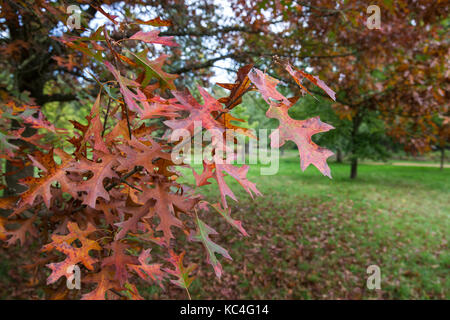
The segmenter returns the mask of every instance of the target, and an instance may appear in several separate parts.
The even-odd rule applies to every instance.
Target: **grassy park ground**
[[[450,170],[430,167],[379,165],[360,165],[357,180],[351,181],[348,177],[350,167],[346,164],[331,164],[333,179],[321,176],[313,166],[301,173],[298,157],[288,157],[281,160],[278,174],[274,176],[260,176],[258,166],[253,166],[249,173],[250,180],[256,183],[263,196],[252,200],[238,184],[228,180],[239,201],[233,204],[233,217],[242,221],[250,237],[243,237],[221,219],[212,211],[204,216],[204,220],[219,232],[214,241],[229,250],[234,262],[220,259],[224,268],[224,273],[220,281],[215,277],[211,267],[203,262],[197,277],[189,291],[193,299],[425,299],[450,299],[450,253],[449,246],[450,214]],[[21,273],[17,271],[18,262],[5,258],[0,250],[0,298],[14,298],[19,289],[15,288]],[[186,293],[172,286],[164,291],[155,286],[147,287],[143,285],[145,298],[187,298]],[[374,264],[381,268],[381,291],[371,291],[366,288],[367,267]],[[189,244],[187,256],[192,262],[205,261],[203,249],[198,243]],[[218,195],[214,189],[205,186],[208,200],[217,201]]]
[[[432,167],[377,165],[359,165],[359,177],[354,182],[349,179],[349,166],[345,164],[331,164],[333,180],[322,176],[313,166],[302,173],[299,167],[299,160],[296,156],[281,159],[279,173],[274,176],[260,176],[258,167],[252,168],[249,174],[250,180],[255,182],[264,196],[253,201],[238,184],[228,180],[239,199],[233,207],[233,217],[241,220],[250,236],[245,238],[233,230],[212,212],[207,216],[212,225],[219,233],[217,243],[229,249],[233,262],[221,259],[225,272],[221,280],[217,280],[208,264],[202,265],[202,272],[189,291],[193,298],[236,299],[354,299],[367,298],[402,299],[425,299],[450,298],[450,251],[448,246],[450,225],[450,169],[441,170]],[[381,270],[381,292],[371,291],[366,288],[367,266],[377,264]],[[218,199],[216,192],[211,187],[206,194],[209,199]],[[196,245],[192,250],[202,250]],[[158,292],[150,290],[157,298]],[[186,294],[180,291],[180,298]]]

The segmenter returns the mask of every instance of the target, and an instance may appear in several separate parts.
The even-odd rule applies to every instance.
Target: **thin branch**
[[[111,98],[109,98],[106,112],[104,119],[103,128],[103,130],[101,135],[103,138],[106,130],[108,117],[108,116],[110,109],[111,102]]]

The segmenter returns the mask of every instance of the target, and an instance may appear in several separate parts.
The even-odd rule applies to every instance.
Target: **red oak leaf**
[[[187,214],[194,206],[197,199],[188,198],[179,194],[171,192],[170,189],[173,185],[173,184],[165,182],[156,181],[154,187],[150,189],[145,189],[142,198],[145,199],[152,198],[156,200],[155,209],[160,221],[156,231],[162,231],[164,240],[168,245],[173,237],[171,227],[176,227],[181,228],[182,224],[180,220],[174,216],[176,210]]]
[[[291,104],[289,100],[276,90],[276,87],[279,82],[278,80],[270,76],[255,68],[253,68],[248,75],[249,78],[259,91],[262,95],[265,101],[270,105],[274,100],[277,102],[281,102],[287,105]]]
[[[112,254],[103,260],[102,267],[107,266],[113,266],[115,270],[115,274],[114,278],[119,281],[119,283],[121,286],[127,281],[128,277],[126,266],[127,264],[131,264],[135,263],[136,258],[130,255],[126,254],[127,245],[121,242],[117,241],[114,241],[105,248],[112,250]]]
[[[83,158],[71,168],[73,171],[83,173],[92,172],[92,176],[88,180],[84,180],[76,184],[76,190],[80,192],[85,192],[84,203],[92,208],[96,208],[96,201],[98,197],[100,197],[106,200],[110,200],[110,197],[104,186],[104,180],[106,179],[119,178],[119,176],[111,169],[118,164],[117,157],[109,154],[100,155],[102,162],[96,162]]]
[[[88,239],[87,236],[97,229],[91,225],[88,225],[84,231],[79,229],[78,225],[72,221],[68,223],[69,234],[64,236],[56,235],[52,235],[53,242],[46,245],[42,248],[42,251],[49,251],[54,249],[63,253],[67,256],[63,262],[53,263],[46,265],[53,271],[47,280],[47,285],[56,282],[60,277],[65,276],[67,277],[67,269],[71,266],[81,263],[89,270],[94,270],[93,264],[97,261],[89,255],[89,250],[100,250],[102,249],[96,241]],[[81,244],[81,247],[75,247],[71,245],[75,240],[79,240]]]
[[[224,208],[229,208],[226,200],[226,196],[228,196],[234,200],[237,201],[236,197],[232,191],[226,183],[224,177],[224,172],[236,179],[239,183],[250,195],[253,199],[253,193],[258,196],[261,195],[255,184],[249,181],[246,177],[249,167],[250,166],[245,165],[238,167],[232,165],[227,163],[221,163],[224,161],[216,161],[216,163],[209,164],[204,161],[204,171],[200,175],[193,171],[197,186],[201,186],[211,183],[206,180],[213,178],[217,181],[222,200],[222,204]]]
[[[222,247],[213,242],[210,238],[210,235],[214,235],[218,234],[214,229],[207,225],[197,217],[196,220],[197,229],[196,233],[192,233],[190,236],[190,240],[193,241],[202,242],[206,250],[207,254],[207,261],[212,265],[214,270],[217,277],[220,278],[223,272],[222,267],[215,254],[217,253],[230,260],[232,259],[228,252]]]
[[[152,160],[159,159],[163,159],[170,160],[171,158],[170,154],[166,152],[163,152],[161,146],[155,141],[150,138],[146,141],[141,140],[142,142],[139,141],[133,137],[128,143],[128,145],[124,145],[118,146],[119,150],[127,157],[123,158],[118,158],[119,165],[117,169],[119,171],[127,170],[126,171],[132,170],[136,166],[141,166],[145,168],[149,173],[154,173],[156,168],[159,168]],[[146,144],[142,143],[145,142]]]
[[[271,148],[278,148],[282,146],[286,140],[291,140],[297,144],[300,156],[301,164],[301,168],[303,171],[311,164],[317,167],[321,173],[331,178],[331,172],[326,160],[329,157],[334,154],[330,150],[320,147],[312,141],[311,136],[317,133],[329,131],[329,130],[335,128],[330,125],[320,121],[319,117],[316,117],[305,120],[296,120],[291,118],[288,114],[289,107],[282,104],[276,106],[273,102],[266,114],[268,118],[274,118],[280,120],[280,125],[277,132],[273,132],[270,137],[271,139]],[[279,140],[275,137],[279,133]]]
[[[105,300],[107,297],[107,292],[112,289],[121,289],[114,277],[114,269],[106,267],[101,269],[101,271],[95,274],[90,274],[84,278],[83,277],[83,282],[89,283],[93,283],[97,284],[96,289],[82,296],[82,300]]]
[[[146,32],[140,31],[133,35],[130,39],[143,41],[147,43],[160,44],[170,46],[178,46],[178,44],[172,41],[173,37],[172,36],[168,37],[160,37],[158,36],[160,32],[159,30],[151,30],[153,31]]]
[[[141,254],[140,254],[138,259],[139,263],[138,265],[134,264],[127,264],[128,268],[133,271],[137,273],[139,277],[146,281],[156,281],[162,288],[162,282],[161,282],[164,277],[164,273],[161,269],[161,264],[148,264],[148,260],[150,260],[150,249],[142,250]]]
[[[55,181],[59,183],[63,192],[67,192],[76,198],[77,195],[73,187],[74,183],[65,172],[72,167],[75,162],[71,157],[62,151],[58,149],[54,152],[62,158],[62,162],[59,166],[54,162],[53,155],[54,151],[52,150],[46,154],[39,152],[35,153],[34,156],[29,155],[34,165],[43,170],[42,176],[38,178],[30,177],[21,180],[21,184],[26,185],[29,189],[19,195],[21,199],[19,206],[29,205],[33,205],[36,197],[40,196],[42,197],[47,208],[50,208],[50,202],[52,197],[51,190],[52,185]]]
[[[286,65],[286,69],[294,79],[297,84],[307,92],[309,93],[309,92],[302,84],[302,78],[306,78],[317,86],[324,90],[334,101],[336,101],[335,92],[331,89],[321,80],[318,77],[308,74],[301,70],[294,67],[294,69],[289,63]]]
[[[196,122],[205,129],[216,129],[222,132],[224,131],[223,127],[215,118],[211,113],[215,112],[219,112],[224,110],[221,104],[209,94],[206,90],[199,86],[197,87],[205,103],[201,106],[189,92],[173,92],[173,94],[181,104],[181,107],[185,110],[190,112],[190,115],[184,119],[163,121],[167,126],[174,130],[179,129],[183,129],[193,133]]]
[[[175,280],[169,280],[174,284],[184,289],[188,289],[192,282],[195,278],[189,275],[197,268],[197,264],[190,264],[189,266],[185,267],[183,263],[183,259],[185,254],[184,250],[180,255],[176,255],[174,251],[170,250],[169,252],[170,256],[168,260],[171,263],[175,269],[171,269],[165,268],[164,271],[178,278]]]
[[[118,208],[118,210],[124,214],[131,214],[131,217],[119,223],[114,224],[122,229],[115,235],[115,240],[123,239],[121,238],[125,237],[128,231],[137,232],[138,228],[138,224],[142,218],[147,217],[151,217],[154,211],[153,209],[154,201],[150,199],[151,200],[147,200],[143,206],[136,207],[132,207],[128,206],[123,208]]]

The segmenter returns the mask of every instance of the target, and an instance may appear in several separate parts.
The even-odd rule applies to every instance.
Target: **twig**
[[[109,185],[110,186],[105,187],[105,190],[109,191],[120,183],[124,183],[128,184],[125,180],[134,174],[142,170],[144,168],[141,166],[135,166],[133,170],[129,172],[120,178],[119,182],[114,182]]]
[[[107,125],[108,115],[110,110],[111,98],[109,98],[106,112],[104,119],[103,130],[101,136],[103,137],[106,130]]]

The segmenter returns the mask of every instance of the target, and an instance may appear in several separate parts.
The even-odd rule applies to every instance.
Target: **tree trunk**
[[[337,163],[341,163],[343,162],[343,158],[341,149],[339,147],[336,152],[336,161]]]
[[[440,167],[441,172],[444,168],[445,151],[445,149],[443,146],[441,149]]]
[[[351,172],[350,177],[351,179],[355,179],[357,176],[357,172],[358,160],[356,157],[351,159]]]
[[[355,179],[357,176],[357,168],[358,164],[357,149],[358,149],[357,144],[357,135],[358,131],[363,119],[363,113],[359,112],[357,112],[355,116],[354,116],[352,120],[351,143],[351,166],[350,179]]]

